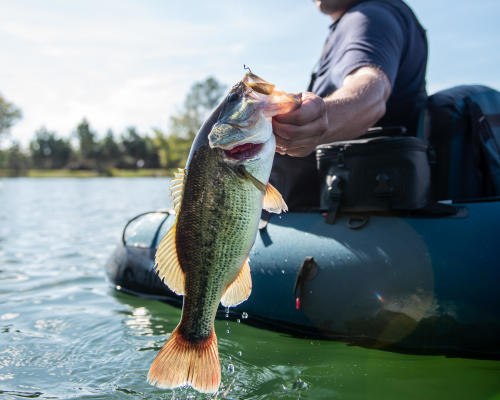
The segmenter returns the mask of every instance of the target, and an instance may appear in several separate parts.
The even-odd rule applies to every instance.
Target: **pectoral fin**
[[[269,212],[280,214],[282,212],[288,211],[288,208],[283,198],[277,189],[269,183],[268,183],[266,187],[266,191],[263,198],[263,203],[262,208]]]
[[[227,307],[236,305],[241,303],[247,299],[250,295],[252,287],[252,284],[250,272],[249,261],[248,257],[247,257],[238,275],[234,281],[230,284],[228,286],[221,300],[222,305]]]
[[[184,295],[184,285],[185,275],[178,260],[176,245],[176,231],[178,216],[173,225],[163,238],[156,252],[155,259],[155,269],[162,281],[174,292],[179,295]],[[172,181],[171,192],[174,208],[177,214],[180,208],[184,185],[184,170],[179,169],[179,172],[175,174],[175,177]]]

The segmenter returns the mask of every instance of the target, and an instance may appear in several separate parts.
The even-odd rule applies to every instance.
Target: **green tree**
[[[119,163],[122,156],[122,150],[120,144],[115,140],[113,130],[108,130],[105,136],[97,145],[97,154],[98,164],[102,167],[108,168],[112,166],[115,166]]]
[[[128,127],[125,132],[122,136],[122,143],[126,152],[126,154],[132,157],[136,160],[143,160],[146,156],[146,145],[145,138],[140,135],[135,127]]]
[[[122,144],[125,150],[128,167],[137,167],[156,168],[159,166],[158,155],[158,150],[155,145],[153,140],[147,136],[139,134],[135,127],[128,127],[122,137]]]
[[[97,154],[97,150],[96,135],[90,128],[88,121],[84,118],[78,125],[75,132],[79,143],[79,151],[80,157],[83,162],[87,162],[91,160],[95,160]]]
[[[158,158],[159,162],[159,166],[163,168],[167,168],[169,161],[169,145],[167,136],[160,130],[154,127],[153,131],[154,135],[153,142],[154,145],[157,149]]]
[[[157,149],[158,158],[159,163],[162,167],[170,169],[182,167],[186,164],[187,159],[192,142],[199,129],[209,114],[218,104],[226,89],[226,85],[222,84],[213,77],[209,77],[204,80],[194,83],[187,94],[180,112],[170,118],[169,134],[167,135],[158,129],[154,129],[155,136],[152,140],[154,145]]]
[[[6,167],[10,170],[13,175],[20,175],[24,171],[29,168],[29,157],[22,151],[20,146],[18,142],[13,142],[9,149],[5,152],[6,156]]]
[[[174,134],[167,135],[158,129],[154,129],[155,137],[153,138],[153,142],[157,150],[159,161],[159,166],[170,169],[182,167],[186,164],[187,159],[191,145],[192,139],[187,138]]]
[[[183,107],[178,115],[171,117],[171,132],[179,137],[183,137],[192,140],[207,117],[210,111],[214,109],[218,104],[221,97],[224,93],[226,89],[226,85],[222,84],[214,77],[208,77],[203,81],[195,82],[191,87],[184,101]]]
[[[32,162],[35,167],[44,169],[61,168],[66,166],[72,154],[72,150],[69,142],[61,138],[57,138],[54,132],[50,132],[44,126],[35,132],[35,138],[30,143],[29,148]]]
[[[8,133],[11,126],[18,120],[22,117],[22,111],[13,104],[4,99],[4,97],[0,94],[0,138],[4,134]]]

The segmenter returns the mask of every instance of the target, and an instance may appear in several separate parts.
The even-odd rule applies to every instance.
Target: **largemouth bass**
[[[276,146],[271,123],[272,116],[291,111],[301,104],[297,97],[278,90],[271,84],[249,72],[235,85],[203,125],[194,140],[185,169],[178,172],[171,187],[177,217],[174,224],[161,241],[155,256],[155,267],[159,276],[172,291],[184,296],[181,320],[153,362],[148,375],[148,382],[162,388],[172,388],[188,385],[201,392],[214,394],[220,385],[221,375],[214,321],[219,303],[233,307],[249,298],[252,286],[248,256],[255,240],[262,208],[277,213],[288,210],[278,191],[268,183]]]

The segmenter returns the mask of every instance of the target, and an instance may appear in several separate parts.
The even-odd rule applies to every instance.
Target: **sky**
[[[140,132],[150,134],[154,127],[168,132],[169,117],[179,111],[185,95],[193,83],[211,76],[228,85],[232,85],[244,75],[243,64],[250,66],[252,71],[286,91],[295,92],[305,90],[311,69],[319,57],[328,30],[329,18],[318,11],[311,0],[214,0],[208,1],[132,0],[0,0],[0,94],[23,110],[23,119],[11,129],[11,138],[26,145],[42,125],[62,137],[69,137],[84,117],[101,136],[110,128],[118,135],[127,127],[136,126]],[[500,89],[500,0],[407,0],[428,32],[430,51],[427,78],[429,93],[455,85],[480,83]]]

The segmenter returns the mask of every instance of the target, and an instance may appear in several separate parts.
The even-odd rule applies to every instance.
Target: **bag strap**
[[[497,187],[494,168],[490,163],[490,156],[488,155],[487,142],[490,147],[490,153],[494,153],[500,158],[500,147],[491,128],[490,121],[496,122],[500,118],[499,114],[485,115],[479,105],[468,96],[464,100],[468,108],[475,154],[475,159],[478,165],[475,167],[480,171],[485,171],[481,175],[482,180],[481,185],[481,190],[482,196],[492,196],[500,194]]]
[[[329,184],[328,187],[329,206],[326,217],[326,222],[329,224],[335,224],[336,218],[337,217],[341,202],[343,193],[342,186],[342,180],[338,175],[333,175]]]

